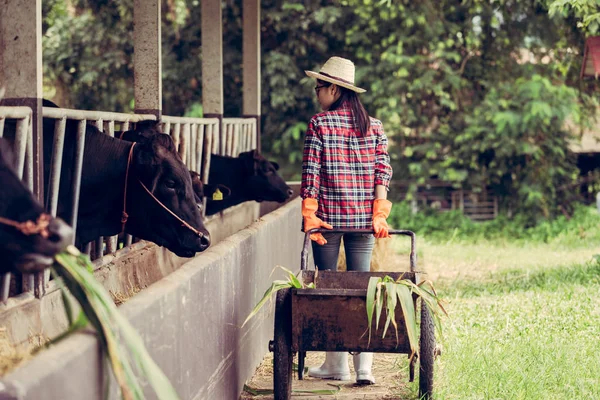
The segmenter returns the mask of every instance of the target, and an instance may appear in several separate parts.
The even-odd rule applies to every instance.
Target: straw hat
[[[335,56],[330,58],[329,58],[318,73],[313,71],[304,71],[309,77],[332,83],[358,93],[366,92],[367,91],[354,85],[355,73],[355,67],[352,61],[339,57]]]

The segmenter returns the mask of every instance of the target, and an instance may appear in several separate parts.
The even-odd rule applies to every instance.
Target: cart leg
[[[274,336],[274,400],[288,400],[291,398],[292,378],[292,363],[293,357],[291,347],[292,343],[291,336],[291,289],[283,289],[277,292],[275,307]]]
[[[419,371],[419,399],[430,399],[432,396],[433,387],[434,365],[435,339],[435,329],[432,316],[430,311],[425,305],[423,300],[421,298],[421,318],[420,341],[419,348],[420,346],[419,362],[420,366]]]
[[[303,380],[304,369],[305,367],[305,362],[306,352],[302,351],[300,352],[298,352],[298,378],[299,380]]]

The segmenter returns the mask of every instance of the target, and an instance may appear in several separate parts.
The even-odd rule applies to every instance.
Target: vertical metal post
[[[201,5],[201,29],[202,61],[202,102],[204,110],[204,116],[207,118],[218,118],[221,126],[224,109],[223,82],[223,46],[222,15],[221,0],[202,0]],[[219,129],[220,135],[223,135],[223,129]]]
[[[161,0],[134,0],[134,78],[135,112],[139,114],[154,114],[159,120],[162,112],[161,41]]]
[[[260,0],[243,0],[243,116],[247,118],[255,118],[256,122],[256,148],[260,151],[261,144],[260,137],[261,95],[261,39],[260,31],[261,27],[260,23],[261,5]]]
[[[85,145],[86,120],[78,121],[78,129],[76,139],[76,154],[74,163],[72,201],[73,209],[70,218],[70,223],[74,232],[73,239],[73,245],[75,241],[75,235],[77,227],[77,222],[79,203],[79,197],[81,185],[81,178],[83,162],[83,157]]]

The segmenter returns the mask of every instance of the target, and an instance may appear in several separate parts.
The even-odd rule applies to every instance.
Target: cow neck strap
[[[122,225],[122,233],[124,233],[126,223],[128,219],[128,215],[126,211],[127,197],[128,174],[133,155],[133,150],[136,143],[134,142],[131,147],[129,153],[126,170],[125,177],[124,193],[123,204],[123,209],[121,221]],[[139,178],[138,181],[148,194],[164,209],[168,212],[179,221],[182,225],[190,230],[199,237],[203,237],[204,235],[185,221],[178,216],[166,206],[157,198],[153,194],[143,183]]]
[[[129,216],[126,211],[127,201],[127,194],[128,176],[129,170],[133,155],[133,150],[136,143],[134,142],[131,146],[128,157],[125,175],[124,193],[123,200],[123,208],[121,221],[122,225],[122,229],[121,233],[125,233],[125,227]]]
[[[164,209],[180,222],[181,222],[182,226],[186,227],[199,237],[203,237],[204,235],[188,223],[182,219],[172,211],[166,206],[157,198],[154,195],[141,181],[142,180],[138,180],[140,184],[151,197]]]
[[[49,226],[51,220],[51,216],[47,214],[43,213],[38,217],[37,222],[30,221],[19,222],[1,217],[0,218],[0,224],[8,225],[13,227],[22,233],[27,236],[32,235],[40,234],[44,239],[49,237],[48,225]]]

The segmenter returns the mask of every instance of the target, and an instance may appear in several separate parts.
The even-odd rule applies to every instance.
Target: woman
[[[356,95],[366,91],[354,85],[354,64],[349,60],[333,56],[323,66],[319,72],[305,71],[308,76],[317,79],[315,93],[323,112],[312,117],[307,130],[304,145],[301,194],[304,231],[321,227],[329,229],[373,229],[375,234],[353,234],[319,233],[311,235],[315,264],[321,270],[336,270],[340,244],[343,236],[348,271],[369,271],[372,252],[375,238],[389,237],[387,221],[392,204],[386,199],[392,172],[387,151],[387,140],[380,121],[370,117]],[[350,380],[350,376],[347,353],[343,352],[327,352],[325,362],[322,366],[309,369],[309,376],[326,379]],[[357,384],[375,384],[371,370],[373,357],[372,353],[360,353],[353,356]]]

